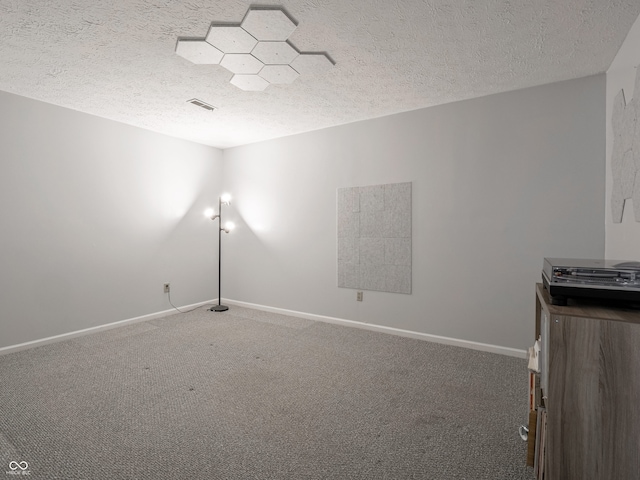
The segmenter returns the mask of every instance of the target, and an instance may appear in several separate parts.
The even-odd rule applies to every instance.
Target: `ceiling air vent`
[[[209,111],[213,111],[217,109],[217,107],[213,106],[202,101],[198,99],[194,98],[187,101],[187,102],[207,110]]]

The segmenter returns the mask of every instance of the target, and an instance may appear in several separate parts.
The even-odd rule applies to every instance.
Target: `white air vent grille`
[[[209,111],[213,111],[217,109],[217,107],[211,105],[198,99],[194,98],[187,101],[187,102],[207,110]]]

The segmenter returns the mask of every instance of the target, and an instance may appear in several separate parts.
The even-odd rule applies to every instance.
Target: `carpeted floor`
[[[103,332],[0,357],[0,476],[25,469],[33,479],[391,479],[531,480],[532,470],[524,466],[527,445],[518,438],[517,427],[527,419],[527,373],[525,360],[236,307],[222,314],[202,309]]]

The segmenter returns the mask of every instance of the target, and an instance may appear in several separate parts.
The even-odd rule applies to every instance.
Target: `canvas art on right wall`
[[[338,287],[389,292],[396,293],[411,294],[412,284],[412,219],[411,182],[357,187],[340,188],[337,192],[337,247]]]

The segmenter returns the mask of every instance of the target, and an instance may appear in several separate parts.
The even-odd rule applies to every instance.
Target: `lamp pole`
[[[221,304],[221,234],[223,229],[222,224],[222,212],[221,208],[222,204],[222,197],[219,197],[219,208],[217,217],[219,221],[218,238],[219,242],[218,243],[218,261],[218,304],[210,308],[210,311],[220,312],[227,311],[229,307]]]

